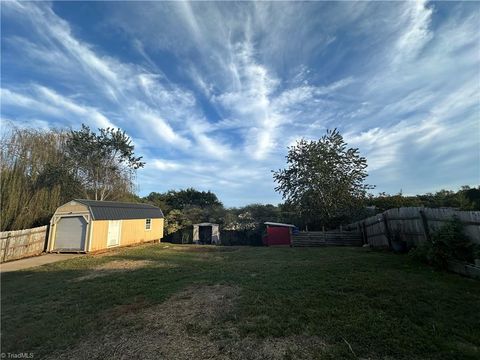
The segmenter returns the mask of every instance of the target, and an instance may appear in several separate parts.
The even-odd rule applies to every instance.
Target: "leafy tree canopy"
[[[422,206],[433,208],[446,207],[450,207],[468,211],[469,210],[480,210],[480,187],[476,188],[472,188],[469,186],[463,186],[460,190],[456,191],[446,190],[441,190],[435,193],[430,193],[411,196],[404,196],[401,191],[398,194],[392,195],[385,193],[381,193],[376,196],[370,196],[367,203],[368,205],[375,206],[378,211],[384,211],[393,208],[403,207]]]
[[[188,189],[176,190],[171,190],[165,193],[152,192],[147,197],[146,195],[145,200],[157,205],[166,211],[173,209],[183,209],[189,207],[193,207],[206,208],[216,206],[222,207],[222,204],[214,193],[210,191],[200,191],[193,188],[186,188]]]
[[[302,139],[289,149],[287,158],[287,168],[272,172],[274,179],[278,185],[275,190],[281,193],[286,202],[294,208],[302,217],[315,226],[321,225],[332,226],[349,216],[353,212],[361,207],[366,196],[367,190],[373,187],[364,183],[367,176],[367,161],[365,157],[361,157],[357,148],[348,148],[341,134],[336,129],[330,130],[318,141],[309,141]]]
[[[117,193],[133,192],[133,178],[136,170],[144,166],[145,163],[141,161],[142,157],[136,157],[134,153],[134,146],[131,140],[123,130],[110,128],[100,129],[98,133],[93,132],[88,126],[82,124],[82,128],[77,131],[70,131],[66,144],[66,148],[67,156],[75,170],[75,175],[87,190],[88,197],[92,197],[96,200],[105,200],[110,199]]]

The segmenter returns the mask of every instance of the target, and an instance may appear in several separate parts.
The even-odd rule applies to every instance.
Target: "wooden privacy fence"
[[[319,231],[301,232],[297,234],[292,234],[292,246],[296,247],[317,246],[362,246],[362,238],[360,233],[356,231],[347,231],[335,230],[333,231]]]
[[[464,226],[465,234],[475,243],[480,244],[480,211],[461,211],[449,208],[443,208],[437,209],[421,207],[406,207],[400,208],[390,209],[384,212],[357,222],[347,225],[344,229],[351,230],[355,230],[360,233],[364,242],[369,244],[374,247],[378,247],[391,248],[393,242],[403,241],[409,246],[417,245],[429,239],[430,235],[439,229],[444,224],[455,216],[461,221]]]
[[[19,259],[41,254],[44,250],[47,236],[48,227],[46,224],[45,226],[15,231],[0,232],[0,262],[2,262]]]

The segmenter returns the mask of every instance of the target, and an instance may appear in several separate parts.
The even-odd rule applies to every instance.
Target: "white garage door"
[[[60,219],[56,226],[55,250],[60,251],[85,251],[85,244],[87,224],[86,220],[80,216],[78,217],[65,217]]]

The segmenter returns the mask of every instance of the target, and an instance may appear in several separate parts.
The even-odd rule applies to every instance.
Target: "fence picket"
[[[404,208],[390,209],[382,213],[345,226],[344,229],[349,230],[356,230],[361,225],[367,243],[374,247],[389,247],[388,238],[390,234],[399,234],[404,241],[411,244],[417,245],[426,240],[430,234],[440,229],[443,224],[452,219],[455,215],[463,223],[465,232],[475,244],[480,244],[480,211],[461,211],[449,208],[436,209],[420,207],[410,207]]]
[[[0,232],[0,262],[10,261],[41,254],[43,252],[47,236],[48,226],[43,226],[41,227],[14,231]]]
[[[315,246],[324,246],[328,245],[339,246],[362,246],[362,237],[360,232],[354,231],[346,231],[344,229],[340,230],[326,231],[318,231],[302,232],[298,234],[294,234],[292,237],[292,246],[296,247]]]

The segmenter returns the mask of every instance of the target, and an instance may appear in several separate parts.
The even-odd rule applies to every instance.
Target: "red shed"
[[[264,245],[268,246],[277,245],[290,245],[291,243],[292,232],[295,226],[291,224],[287,224],[270,222],[264,222],[267,227],[267,234],[264,236],[263,241]]]

